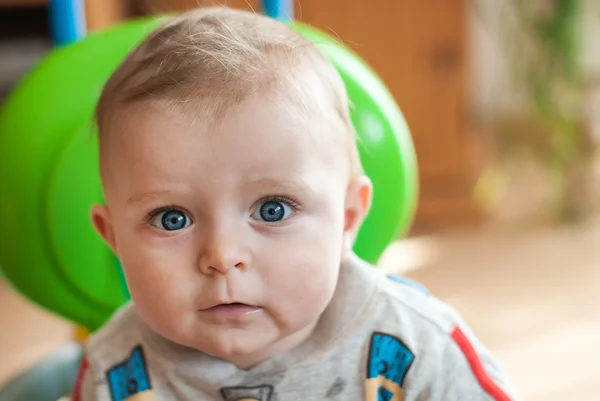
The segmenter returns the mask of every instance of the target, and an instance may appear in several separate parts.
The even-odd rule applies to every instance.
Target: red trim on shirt
[[[89,361],[85,357],[81,363],[78,371],[74,388],[72,401],[81,401],[81,387],[87,371],[89,367]]]
[[[474,348],[466,336],[459,327],[455,327],[452,332],[451,335],[465,356],[472,370],[474,375],[481,386],[495,401],[511,401],[510,397],[498,386],[488,374]]]

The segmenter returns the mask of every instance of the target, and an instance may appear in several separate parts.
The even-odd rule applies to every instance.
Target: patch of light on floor
[[[436,262],[439,256],[439,249],[435,240],[430,237],[417,237],[413,238],[398,240],[388,247],[378,262],[378,266],[382,268],[387,273],[402,274],[428,266]]]

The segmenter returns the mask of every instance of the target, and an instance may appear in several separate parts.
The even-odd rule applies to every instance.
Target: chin
[[[228,335],[218,341],[215,348],[222,356],[240,356],[254,353],[268,346],[271,342],[266,340],[265,336],[255,335],[250,335],[243,333],[228,333]]]
[[[203,339],[202,344],[198,344],[199,350],[218,358],[231,361],[237,364],[235,360],[247,357],[252,358],[252,355],[261,354],[264,349],[269,347],[272,343],[269,339],[264,333],[250,333],[237,329],[226,329],[219,333],[215,333]]]

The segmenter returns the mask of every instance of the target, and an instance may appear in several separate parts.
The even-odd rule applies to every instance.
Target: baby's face
[[[283,106],[274,95],[256,95],[229,111],[220,123],[194,123],[176,110],[169,111],[157,102],[131,106],[113,127],[106,144],[109,153],[104,159],[103,174],[107,207],[96,207],[93,212],[94,223],[121,259],[133,301],[142,318],[157,332],[172,341],[245,366],[250,366],[305,339],[332,297],[336,284],[341,260],[351,247],[352,238],[368,206],[370,187],[365,177],[352,177],[342,133],[333,135],[330,125]]]

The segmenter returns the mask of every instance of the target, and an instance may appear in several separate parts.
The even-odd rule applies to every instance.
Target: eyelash
[[[144,224],[150,224],[150,223],[155,217],[161,213],[176,210],[186,214],[188,215],[190,214],[183,209],[174,205],[170,205],[168,206],[164,206],[153,210],[146,214],[145,218],[144,219]]]
[[[267,196],[259,200],[253,205],[253,209],[259,205],[271,201],[275,201],[285,203],[295,209],[296,211],[300,209],[300,204],[295,198],[286,196]],[[189,215],[185,210],[177,206],[173,205],[165,206],[153,210],[146,214],[144,220],[144,224],[149,224],[155,217],[161,213],[175,210],[180,211]]]
[[[256,202],[253,206],[253,209],[257,207],[258,205],[271,201],[275,201],[283,203],[285,203],[289,206],[296,210],[300,209],[300,205],[298,201],[294,198],[293,197],[275,196],[268,196],[263,198],[262,198]]]

